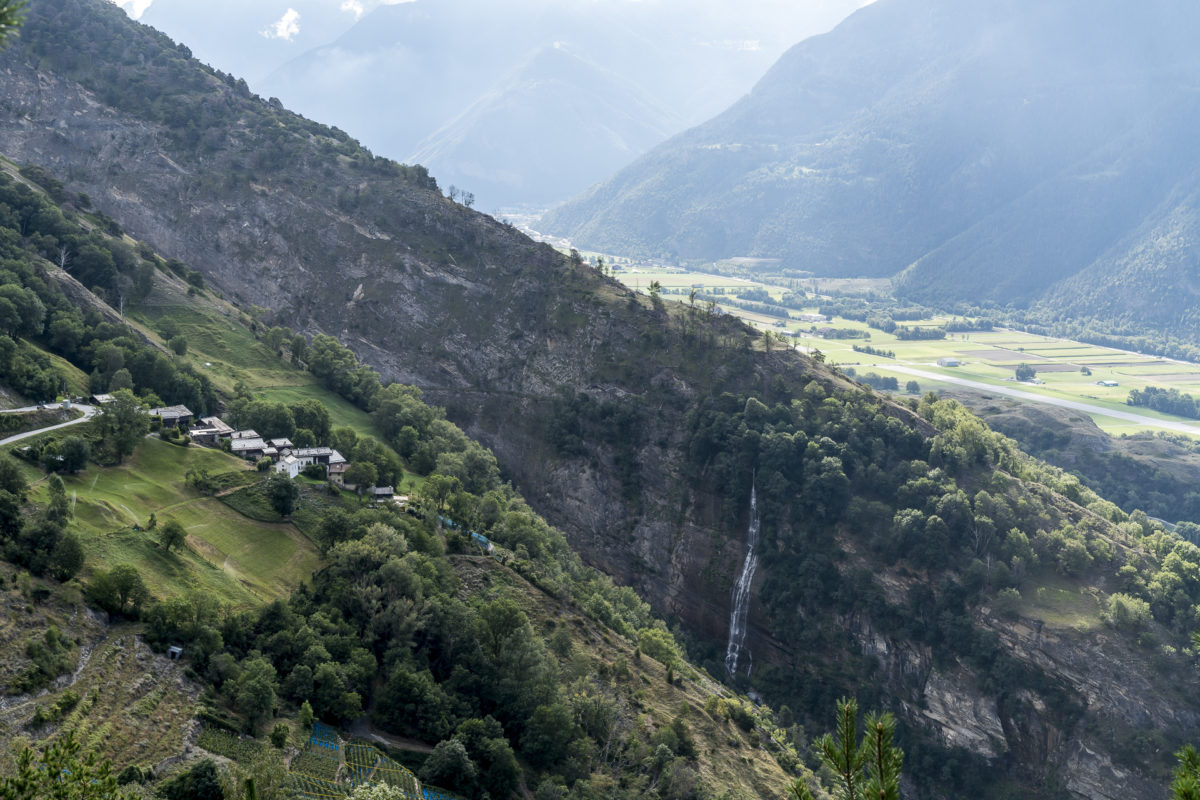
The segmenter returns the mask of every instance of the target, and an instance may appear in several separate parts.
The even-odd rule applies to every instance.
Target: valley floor
[[[972,380],[965,379],[900,365],[889,364],[872,366],[884,366],[887,370],[939,382],[968,387],[990,393],[999,394],[1028,402],[1061,407],[1084,412],[1090,415],[1113,418],[1128,421],[1151,428],[1165,429],[1194,436],[1200,436],[1200,425],[1180,423],[1135,413],[1121,411],[1071,400],[1029,392]]]

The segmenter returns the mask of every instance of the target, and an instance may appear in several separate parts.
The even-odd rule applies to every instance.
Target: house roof
[[[301,448],[296,448],[292,450],[293,454],[300,458],[310,458],[327,457],[331,464],[342,463],[347,460],[336,450],[327,446],[319,446],[321,447]]]
[[[216,416],[202,417],[201,422],[208,428],[214,429],[220,434],[228,434],[233,432],[233,428]]]
[[[330,463],[327,471],[331,474],[344,472],[349,468],[349,463],[345,461]]]
[[[303,457],[326,456],[330,455],[334,452],[331,447],[324,446],[319,447],[297,448],[292,451],[298,457]]]
[[[193,412],[184,405],[176,405],[172,406],[152,409],[148,412],[150,416],[155,416],[163,418],[176,418],[193,415]]]
[[[233,432],[231,438],[235,440],[242,439],[249,439],[262,438],[258,433],[251,429],[241,430]]]
[[[280,449],[293,447],[293,443],[288,438],[284,437],[285,438],[276,438],[268,440],[272,446]]]
[[[375,495],[385,495],[390,496],[394,494],[394,487],[390,486],[373,486],[368,489],[368,492]]]
[[[193,437],[202,436],[219,436],[220,433],[219,429],[210,427],[199,427],[191,429],[190,433]]]
[[[233,440],[231,444],[231,448],[232,452],[245,451],[261,450],[265,448],[266,444],[262,438],[242,438]]]

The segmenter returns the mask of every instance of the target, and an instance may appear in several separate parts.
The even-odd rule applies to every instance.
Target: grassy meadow
[[[148,436],[121,466],[102,468],[92,465],[84,472],[63,477],[74,512],[71,526],[83,543],[87,557],[84,574],[125,563],[137,566],[152,593],[160,597],[200,591],[237,606],[247,606],[285,594],[309,577],[319,563],[316,547],[292,522],[263,523],[241,514],[216,497],[205,496],[185,484],[185,475],[191,469],[206,469],[213,475],[235,472],[238,480],[255,481],[260,478],[245,461],[214,449],[176,446]],[[146,530],[151,512],[159,525],[175,518],[187,531],[187,547],[170,553],[158,543],[158,530]],[[47,500],[46,480],[31,469],[33,499],[40,504]]]

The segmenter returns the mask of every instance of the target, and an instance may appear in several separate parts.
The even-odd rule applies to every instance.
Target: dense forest
[[[100,392],[124,388],[133,390],[151,406],[181,403],[202,411],[216,408],[216,396],[208,378],[176,360],[121,323],[116,314],[97,303],[90,308],[69,298],[51,270],[56,268],[117,306],[142,299],[150,291],[155,271],[169,271],[200,285],[203,279],[180,263],[162,260],[146,247],[134,247],[119,239],[120,229],[87,210],[88,199],[66,193],[59,182],[37,169],[25,169],[24,174],[42,184],[49,196],[0,171],[0,302],[0,379],[19,393],[37,399],[51,399],[66,389],[65,381],[40,354],[20,342],[25,338],[60,356],[90,375],[90,390]],[[186,340],[176,340],[176,346],[186,351]],[[61,206],[50,200],[56,195]]]
[[[981,606],[1003,616],[1015,614],[1024,593],[1051,574],[1067,579],[1105,580],[1113,586],[1108,617],[1119,630],[1144,631],[1154,621],[1171,633],[1169,654],[1188,647],[1190,634],[1200,625],[1199,547],[1170,534],[1139,511],[1130,517],[1062,472],[1027,457],[953,401],[927,395],[915,408],[937,431],[929,437],[894,416],[885,401],[857,391],[831,391],[813,381],[800,397],[768,407],[753,397],[724,397],[691,418],[694,477],[724,494],[725,524],[734,525],[754,477],[762,519],[766,578],[760,594],[771,635],[810,654],[837,652],[845,632],[820,620],[861,617],[882,633],[930,647],[935,665],[969,664],[987,690],[1014,704],[1019,690],[1037,691],[1065,726],[1083,718],[1087,700],[1055,675],[1006,651]],[[809,660],[795,672],[765,665],[755,672],[755,684],[769,687],[776,701],[815,715],[842,694],[854,692],[873,703],[884,702],[887,690],[906,695],[874,657]],[[909,754],[905,768],[925,787],[949,779],[952,795],[986,795],[991,778],[983,761],[966,752],[931,748],[902,724],[900,738]],[[1155,756],[1131,729],[1123,729],[1116,739],[1118,756],[1129,765]],[[905,588],[900,597],[877,579],[872,563],[890,564]],[[1186,658],[1169,658],[1159,663],[1165,675],[1187,671]],[[869,557],[848,558],[841,542],[853,530],[858,551]],[[716,666],[716,651],[696,651],[710,670]]]

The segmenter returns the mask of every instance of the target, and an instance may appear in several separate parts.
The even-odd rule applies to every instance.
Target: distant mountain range
[[[858,11],[827,35],[810,38],[788,51],[747,96],[713,119],[662,144],[604,183],[546,215],[541,227],[591,249],[695,259],[759,256],[783,259],[786,267],[822,275],[899,276],[898,291],[917,300],[1028,305],[1044,300],[1050,307],[1082,315],[1094,308],[1121,318],[1147,313],[1166,319],[1193,315],[1197,297],[1196,208],[1200,154],[1193,141],[1200,117],[1200,58],[1193,40],[1200,8],[1178,0],[1131,4],[998,2],[966,3],[949,0],[881,0]]]
[[[533,203],[542,207],[562,201],[602,179],[666,137],[714,115],[745,93],[787,46],[813,32],[828,29],[859,5],[861,0],[823,0],[794,9],[777,0],[750,0],[737,6],[713,0],[588,1],[524,0],[495,4],[476,0],[422,0],[374,7],[353,25],[335,3],[293,2],[297,18],[292,42],[259,35],[271,20],[252,2],[211,14],[200,5],[179,0],[155,0],[141,19],[187,44],[214,66],[247,79],[255,92],[346,130],[379,154],[410,163],[426,160],[443,187],[453,183],[473,192],[483,210]]]
[[[612,173],[683,126],[682,119],[621,77],[570,52],[564,45],[541,48],[461,113],[418,144],[411,160],[429,168],[433,174],[455,179],[476,194],[492,199],[516,193],[528,203],[549,205],[561,198],[562,186],[587,186],[600,175]]]

